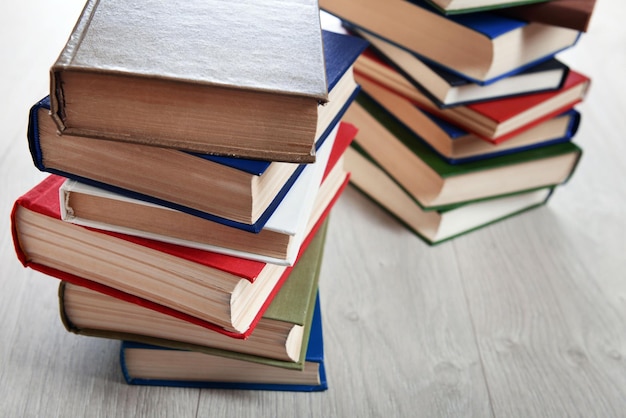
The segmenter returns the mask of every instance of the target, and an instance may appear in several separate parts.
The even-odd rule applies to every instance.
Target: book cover
[[[139,145],[68,136],[57,136],[55,129],[46,129],[50,134],[39,134],[44,127],[52,124],[48,118],[49,102],[45,99],[31,108],[28,134],[29,146],[35,166],[41,170],[71,178],[93,186],[188,213],[233,227],[253,232],[259,232],[271,216],[305,166],[275,162],[220,158],[203,155],[196,159],[183,152]],[[324,107],[336,107],[330,120],[325,121],[326,129],[321,133],[316,145],[320,147],[335,127],[358,91],[351,72],[351,65],[366,45],[365,41],[349,36],[324,31],[325,52],[331,101]],[[280,171],[288,174],[283,181],[263,182],[273,187],[267,193],[274,197],[257,197],[252,194],[261,177],[272,166],[272,172]],[[253,173],[243,179],[244,185],[232,186],[230,179],[243,177],[238,169]],[[235,220],[233,213],[233,202],[244,205]],[[191,178],[187,175],[188,167],[193,167],[196,174]],[[176,167],[182,167],[182,175],[176,175]],[[212,160],[205,164],[202,158]]]
[[[405,97],[419,107],[435,115],[483,138],[491,143],[500,144],[529,129],[572,108],[577,104],[584,100],[589,88],[591,81],[587,76],[571,69],[563,86],[555,91],[531,94],[466,105],[462,105],[445,109],[440,109],[435,105],[417,89],[409,90],[397,87],[389,78],[381,77],[373,79],[356,71],[356,78],[365,92],[379,101],[379,96],[390,90]]]
[[[89,0],[85,6],[65,46],[51,69],[51,104],[53,116],[63,134],[81,135],[243,157],[298,162],[314,162],[314,142],[318,119],[318,104],[328,100],[321,29],[317,2],[312,0],[297,2],[270,1],[266,2],[242,1],[233,4],[216,1],[194,1],[176,5],[166,2],[128,2],[117,0]],[[211,135],[206,135],[206,126],[211,126]]]
[[[446,154],[431,146],[444,160],[451,164],[460,164],[492,158],[524,151],[545,146],[571,141],[576,134],[580,125],[581,115],[576,109],[571,109],[565,112],[539,124],[496,146],[486,143],[483,139],[472,134],[425,111],[424,114],[439,128],[441,133],[448,137],[452,150]]]
[[[124,340],[202,352],[209,354],[240,358],[286,368],[302,368],[314,309],[323,254],[324,243],[328,222],[325,222],[266,310],[252,334],[245,339],[235,339],[208,329],[132,303],[62,281],[59,286],[59,305],[62,322],[68,331],[81,335]]]
[[[177,350],[151,345],[128,342],[122,342],[120,353],[120,364],[123,375],[128,384],[135,385],[186,387],[202,388],[289,391],[322,391],[328,388],[324,364],[324,351],[321,309],[318,301],[315,307],[306,355],[306,361],[303,370],[281,368],[235,359],[213,356],[200,352]]]
[[[367,75],[378,72],[382,75],[396,79],[397,84],[404,85],[409,89],[416,88],[440,108],[444,108],[528,94],[555,90],[562,87],[570,68],[555,58],[534,65],[518,73],[498,80],[489,84],[480,84],[471,81],[430,62],[423,61],[419,57],[380,38],[357,29],[352,30],[370,42],[370,46],[357,61],[357,69]],[[390,71],[388,65],[392,67],[396,71]]]
[[[490,142],[479,136],[441,118],[417,106],[406,97],[390,89],[378,86],[374,83],[365,83],[366,91],[371,94],[370,98],[375,98],[376,103],[422,140],[450,164],[455,164],[496,157],[503,155],[571,140],[578,128],[580,120],[580,115],[575,109],[571,109],[561,114],[535,124],[513,135],[508,139],[497,144]],[[350,121],[357,125],[364,123],[352,112],[350,116]]]
[[[292,265],[295,261],[301,244],[306,236],[308,228],[328,209],[332,208],[345,182],[346,173],[338,162],[354,136],[357,128],[345,123],[340,123],[337,138],[327,140],[319,150],[317,163],[307,165],[302,173],[258,235],[231,228],[178,211],[127,197],[68,179],[60,188],[61,219],[80,225],[142,237],[279,265]]]
[[[525,22],[521,20],[502,17],[493,13],[485,12],[451,16],[444,16],[423,1],[409,1],[386,3],[373,0],[321,0],[320,7],[348,23],[416,54],[426,61],[431,61],[475,82],[490,83],[516,73],[553,57],[556,53],[572,46],[577,42],[580,32],[570,29]],[[508,53],[513,49],[515,54]]]
[[[16,255],[23,265],[48,275],[153,309],[236,338],[244,338],[249,335],[293,267],[279,266],[112,232],[96,230],[67,223],[60,220],[59,187],[66,180],[52,174],[16,201],[11,214],[11,228]],[[321,220],[327,216],[327,211],[313,227],[301,247],[300,254],[304,251],[321,225]],[[206,298],[206,291],[215,294],[215,298]],[[239,284],[236,294],[232,293]]]
[[[464,203],[489,199],[544,187],[550,187],[567,181],[574,171],[580,158],[582,150],[572,142],[565,142],[484,160],[455,165],[449,164],[442,159],[410,130],[363,92],[346,115],[346,120],[352,122],[360,120],[360,129],[354,141],[360,146],[419,202],[425,210],[443,210]]]
[[[353,144],[346,154],[346,164],[352,172],[351,184],[416,234],[429,245],[436,245],[545,204],[552,194],[553,188],[545,188],[477,202],[462,204],[441,211],[425,211],[417,201],[357,144]]]
[[[587,32],[595,6],[596,0],[550,0],[550,1],[533,4],[521,5],[499,10],[498,13],[502,15],[523,20],[568,28],[583,32]]]
[[[427,0],[429,4],[430,4],[445,14],[457,14],[472,13],[482,11],[514,7],[522,5],[544,2],[550,0],[483,0],[469,1],[447,0]]]

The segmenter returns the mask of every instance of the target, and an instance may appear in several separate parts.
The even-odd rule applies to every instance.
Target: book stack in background
[[[354,37],[321,31],[317,1],[292,3],[195,1],[175,5],[150,3],[150,8],[115,0],[88,1],[66,45],[51,70],[51,94],[32,107],[27,135],[35,167],[52,174],[16,201],[11,219],[16,253],[24,265],[61,280],[59,295],[62,320],[68,330],[79,334],[124,340],[120,358],[127,382],[141,384],[281,390],[322,390],[326,388],[318,281],[329,212],[349,180],[342,159],[357,130],[353,125],[339,121],[359,91],[351,69],[367,42]]]
[[[588,26],[595,0],[574,1],[562,0],[517,2],[485,0],[422,0],[383,2],[372,0],[321,0],[322,9],[339,19],[346,30],[369,41],[371,47],[356,61],[355,75],[363,90],[344,118],[358,127],[359,131],[346,157],[352,183],[429,243],[435,244],[546,203],[556,187],[568,181],[575,169],[583,151],[571,141],[578,129],[581,116],[574,106],[584,99],[590,80],[558,59],[557,54],[575,45]]]

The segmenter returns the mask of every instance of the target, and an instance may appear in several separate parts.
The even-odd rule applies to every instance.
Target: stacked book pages
[[[438,243],[546,203],[556,188],[571,178],[583,151],[572,141],[582,117],[574,107],[584,99],[591,80],[558,59],[558,53],[574,46],[587,28],[594,6],[594,0],[509,1],[505,0],[421,0],[382,2],[374,0],[320,0],[320,7],[340,20],[345,30],[369,41],[369,47],[355,63],[355,78],[363,89],[343,119],[358,126],[359,131],[345,158],[353,184],[430,244]]]
[[[353,74],[353,65],[368,43],[357,37],[321,31],[318,2],[193,1],[182,4],[89,0],[50,73],[50,94],[32,106],[29,117],[28,144],[36,168],[51,174],[15,202],[12,214],[12,230],[17,257],[26,266],[60,280],[58,297],[62,322],[68,330],[76,334],[121,340],[121,368],[126,382],[134,384],[305,391],[326,389],[318,282],[329,213],[350,179],[343,158],[357,131],[354,125],[341,121],[360,89]]]

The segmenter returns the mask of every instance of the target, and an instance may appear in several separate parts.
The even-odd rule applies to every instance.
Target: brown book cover
[[[533,22],[543,23],[577,30],[585,33],[588,29],[589,23],[595,6],[596,0],[551,0],[551,1],[502,9],[497,12],[503,15]]]

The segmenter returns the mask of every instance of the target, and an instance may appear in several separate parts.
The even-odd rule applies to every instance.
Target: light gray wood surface
[[[594,79],[589,96],[579,108],[584,117],[576,142],[586,150],[578,170],[569,183],[558,190],[548,206],[508,220],[435,247],[430,248],[352,188],[347,190],[332,213],[321,283],[327,373],[330,389],[322,394],[131,387],[124,383],[118,367],[118,342],[71,335],[65,331],[57,316],[57,280],[21,267],[15,256],[9,230],[9,212],[14,200],[44,177],[32,164],[25,138],[28,108],[48,92],[48,72],[82,8],[82,0],[33,0],[26,2],[3,2],[0,8],[0,79],[2,132],[0,162],[1,201],[0,346],[0,416],[177,416],[294,416],[565,417],[626,417],[626,198],[626,137],[626,25],[626,7],[618,0],[599,0],[590,28],[575,48],[560,55],[563,60]]]

